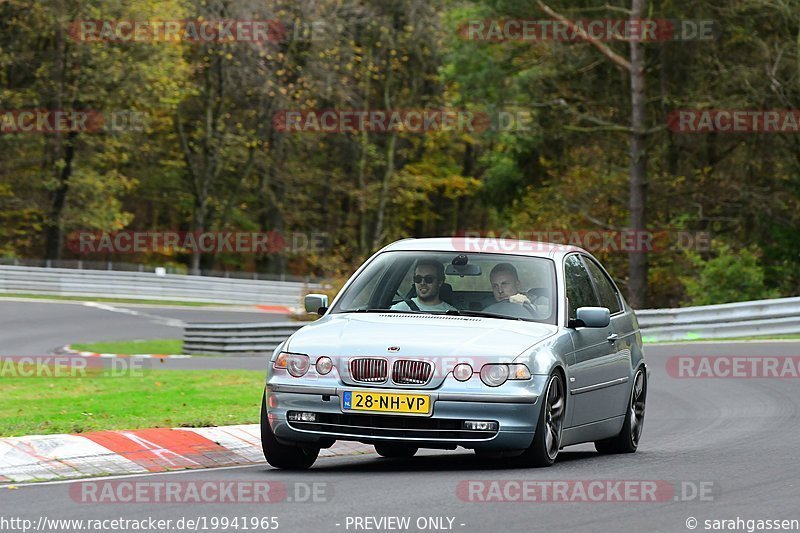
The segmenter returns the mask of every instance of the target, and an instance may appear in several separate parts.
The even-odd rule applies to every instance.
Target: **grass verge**
[[[800,340],[800,334],[788,334],[784,335],[753,336],[745,337],[706,338],[676,340],[670,341],[645,341],[645,344],[678,343],[691,343],[714,342],[721,342],[752,341],[788,340]]]
[[[100,353],[110,353],[127,355],[142,354],[182,354],[183,346],[183,341],[179,339],[157,339],[153,340],[141,340],[87,343],[78,343],[70,345],[73,350]]]
[[[141,370],[137,374],[120,377],[91,376],[73,377],[0,377],[0,437],[37,434],[76,433],[100,430],[149,428],[154,427],[196,427],[254,423],[258,423],[265,376],[264,372],[244,370],[203,370],[191,371]]]

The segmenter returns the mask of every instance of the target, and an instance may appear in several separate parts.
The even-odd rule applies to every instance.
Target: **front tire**
[[[262,448],[265,459],[272,466],[276,468],[295,470],[304,470],[310,468],[317,459],[320,449],[319,447],[305,447],[286,445],[278,442],[271,428],[267,417],[266,402],[266,393],[262,399],[261,416],[261,432]]]
[[[409,458],[414,456],[418,450],[418,447],[407,446],[398,444],[375,444],[374,447],[377,453],[384,458]]]
[[[532,444],[519,458],[524,466],[543,467],[551,466],[555,461],[560,447],[564,417],[566,412],[566,399],[564,383],[560,373],[555,372],[550,377],[546,385],[537,425]]]
[[[622,429],[617,436],[595,442],[595,449],[602,454],[633,453],[637,450],[643,428],[647,390],[647,380],[644,368],[640,367],[635,374],[624,424]]]

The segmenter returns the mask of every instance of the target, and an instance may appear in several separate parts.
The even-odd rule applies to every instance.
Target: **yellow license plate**
[[[342,407],[343,411],[361,411],[395,413],[416,414],[429,414],[431,410],[431,401],[430,396],[420,395],[359,391],[343,391]]]

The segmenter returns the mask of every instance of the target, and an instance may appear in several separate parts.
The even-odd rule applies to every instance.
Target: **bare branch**
[[[610,5],[607,3],[602,6],[593,7],[579,8],[574,9],[574,11],[579,12],[593,12],[604,11],[619,12],[624,14],[627,16],[631,16],[631,10],[623,7],[616,6]]]
[[[568,125],[563,127],[566,130],[578,132],[588,132],[613,131],[625,133],[630,133],[631,129],[626,127],[617,125],[589,127],[573,126]]]
[[[567,112],[575,116],[580,120],[583,120],[598,126],[594,128],[588,128],[577,126],[564,126],[575,131],[616,131],[628,133],[632,131],[630,127],[622,125],[612,122],[577,111],[564,100],[560,99],[559,103]]]
[[[540,0],[536,0],[539,7],[547,14],[562,23],[567,25],[571,29],[596,48],[601,53],[617,65],[629,71],[631,70],[631,65],[629,61],[615,52],[607,45],[595,38],[589,35],[586,31],[579,27],[572,21],[555,11]]]

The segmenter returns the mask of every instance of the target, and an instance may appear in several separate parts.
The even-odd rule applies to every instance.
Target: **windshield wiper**
[[[462,310],[448,310],[443,313],[447,315],[460,316],[472,316],[476,317],[497,318],[512,320],[527,321],[523,318],[497,314],[484,312],[480,311]]]
[[[468,316],[490,318],[495,318],[520,321],[533,321],[523,318],[484,312],[479,311],[463,310],[429,311],[422,311],[376,308],[370,308],[366,309],[360,309],[344,310],[341,312],[366,313],[384,313],[407,314],[426,314],[439,315],[462,316]]]
[[[343,310],[343,312],[366,313],[397,313],[401,314],[410,313],[415,313],[417,314],[426,312],[422,311],[404,310],[396,309],[374,308],[370,308],[366,309],[361,309]]]

